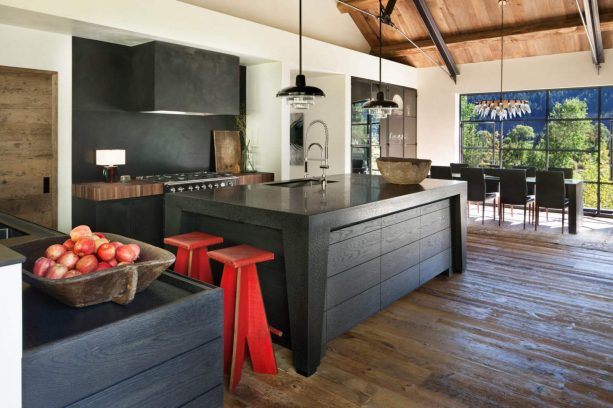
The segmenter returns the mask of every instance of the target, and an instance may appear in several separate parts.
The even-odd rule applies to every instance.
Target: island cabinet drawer
[[[367,233],[373,231],[377,230],[381,228],[381,218],[376,219],[352,225],[341,229],[335,230],[330,232],[330,236],[329,243],[332,244]]]
[[[418,264],[404,271],[381,283],[381,307],[382,309],[388,306],[395,301],[416,289],[420,286],[420,265]]]
[[[67,406],[71,408],[84,407],[137,407],[152,406],[177,407],[182,406],[200,395],[203,389],[208,390],[218,385],[223,375],[222,359],[209,357],[223,354],[222,338],[218,338],[210,342],[152,368],[126,380],[113,385],[99,392]],[[218,395],[212,406],[221,406],[223,399]]]
[[[449,199],[446,199],[439,201],[420,207],[421,211],[421,215],[425,215],[442,209],[444,208],[448,208],[450,205]]]
[[[382,253],[386,253],[389,252],[416,241],[420,239],[420,219],[419,217],[386,227],[381,230],[382,237],[381,248]]]
[[[407,245],[381,256],[381,280],[385,280],[419,263],[420,259],[419,252],[420,254],[420,241],[415,242]]]
[[[329,309],[362,292],[380,283],[380,277],[381,263],[379,257],[372,260],[330,277],[327,282],[326,293],[326,309]]]
[[[332,276],[338,273],[371,260],[380,256],[381,240],[381,230],[377,230],[333,244],[329,246],[328,261],[328,269],[327,273],[328,277]]]
[[[445,208],[440,210],[427,214],[421,217],[421,232],[420,239],[450,227],[450,213],[449,208]]]
[[[420,271],[419,284],[422,285],[447,270],[451,267],[451,249],[447,249],[442,252],[428,259],[420,264]]]
[[[445,229],[420,240],[420,255],[419,257],[422,262],[438,254],[451,247],[451,229]]]
[[[382,217],[381,221],[382,223],[382,227],[386,227],[411,219],[419,217],[421,213],[420,207],[419,207],[399,212]]]
[[[327,311],[326,316],[326,328],[327,342],[346,332],[359,323],[374,314],[380,310],[380,285],[379,284]]]

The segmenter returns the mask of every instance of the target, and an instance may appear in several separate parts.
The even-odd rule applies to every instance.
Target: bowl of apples
[[[115,234],[94,232],[87,226],[81,225],[73,229],[68,236],[49,237],[14,246],[12,249],[24,255],[27,259],[23,266],[23,275],[25,281],[67,305],[75,307],[83,307],[110,301],[119,304],[126,304],[131,302],[136,294],[144,290],[165,270],[174,262],[175,256],[168,251],[130,238]]]

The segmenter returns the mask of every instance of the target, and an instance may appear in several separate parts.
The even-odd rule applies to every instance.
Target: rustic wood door
[[[57,228],[57,73],[53,72],[6,67],[0,66],[0,212],[4,212],[50,228]]]

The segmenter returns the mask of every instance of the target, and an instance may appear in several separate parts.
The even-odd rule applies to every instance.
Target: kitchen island
[[[466,202],[466,182],[428,179],[417,185],[396,185],[388,183],[380,176],[352,174],[330,176],[326,190],[317,183],[272,183],[166,195],[165,236],[198,230],[224,237],[224,246],[244,243],[274,252],[276,260],[257,265],[269,324],[283,331],[283,336],[274,340],[292,349],[295,369],[307,377],[315,372],[324,353],[327,342],[441,273],[463,272],[466,265],[466,223],[464,214]]]

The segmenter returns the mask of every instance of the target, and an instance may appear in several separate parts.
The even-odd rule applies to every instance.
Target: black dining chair
[[[502,169],[500,172],[500,193],[499,208],[500,212],[499,217],[499,225],[501,225],[504,220],[504,215],[505,206],[508,205],[514,206],[519,205],[523,206],[524,212],[524,230],[526,227],[526,213],[529,206],[534,203],[535,196],[528,194],[528,190],[526,178],[526,170],[522,169]]]
[[[486,178],[486,192],[491,193],[500,193],[500,172],[503,170],[500,168],[484,168],[484,172],[486,176],[490,176],[498,178],[498,180],[492,180]]]
[[[431,166],[430,171],[430,177],[434,179],[443,179],[450,180],[453,178],[452,175],[452,171],[450,166]]]
[[[482,224],[484,224],[485,216],[485,209],[486,201],[493,200],[493,216],[494,222],[496,217],[496,208],[498,197],[498,193],[486,193],[486,184],[484,176],[484,169],[480,168],[475,168],[468,167],[464,168],[461,168],[461,176],[462,180],[467,181],[467,195],[468,215],[470,215],[470,202],[477,202],[477,210],[479,210],[479,203],[482,203],[483,207],[482,214]]]
[[[452,173],[460,173],[462,168],[470,167],[468,166],[470,165],[463,163],[450,163],[450,165]]]
[[[565,177],[564,172],[560,171],[536,171],[536,185],[535,230],[536,231],[538,226],[540,209],[541,207],[558,209],[562,209],[562,235],[564,232],[564,228],[566,208],[569,206],[569,200],[566,196]]]
[[[551,167],[547,169],[549,170],[547,171],[562,171],[564,174],[564,178],[567,179],[572,179],[573,177],[573,172],[574,172],[573,168],[561,168]]]
[[[536,167],[532,166],[514,166],[511,168],[516,169],[521,169],[526,170],[526,177],[531,177],[531,178],[535,177],[536,173]],[[535,185],[533,184],[529,184],[528,187],[528,194],[531,195],[535,195]]]

